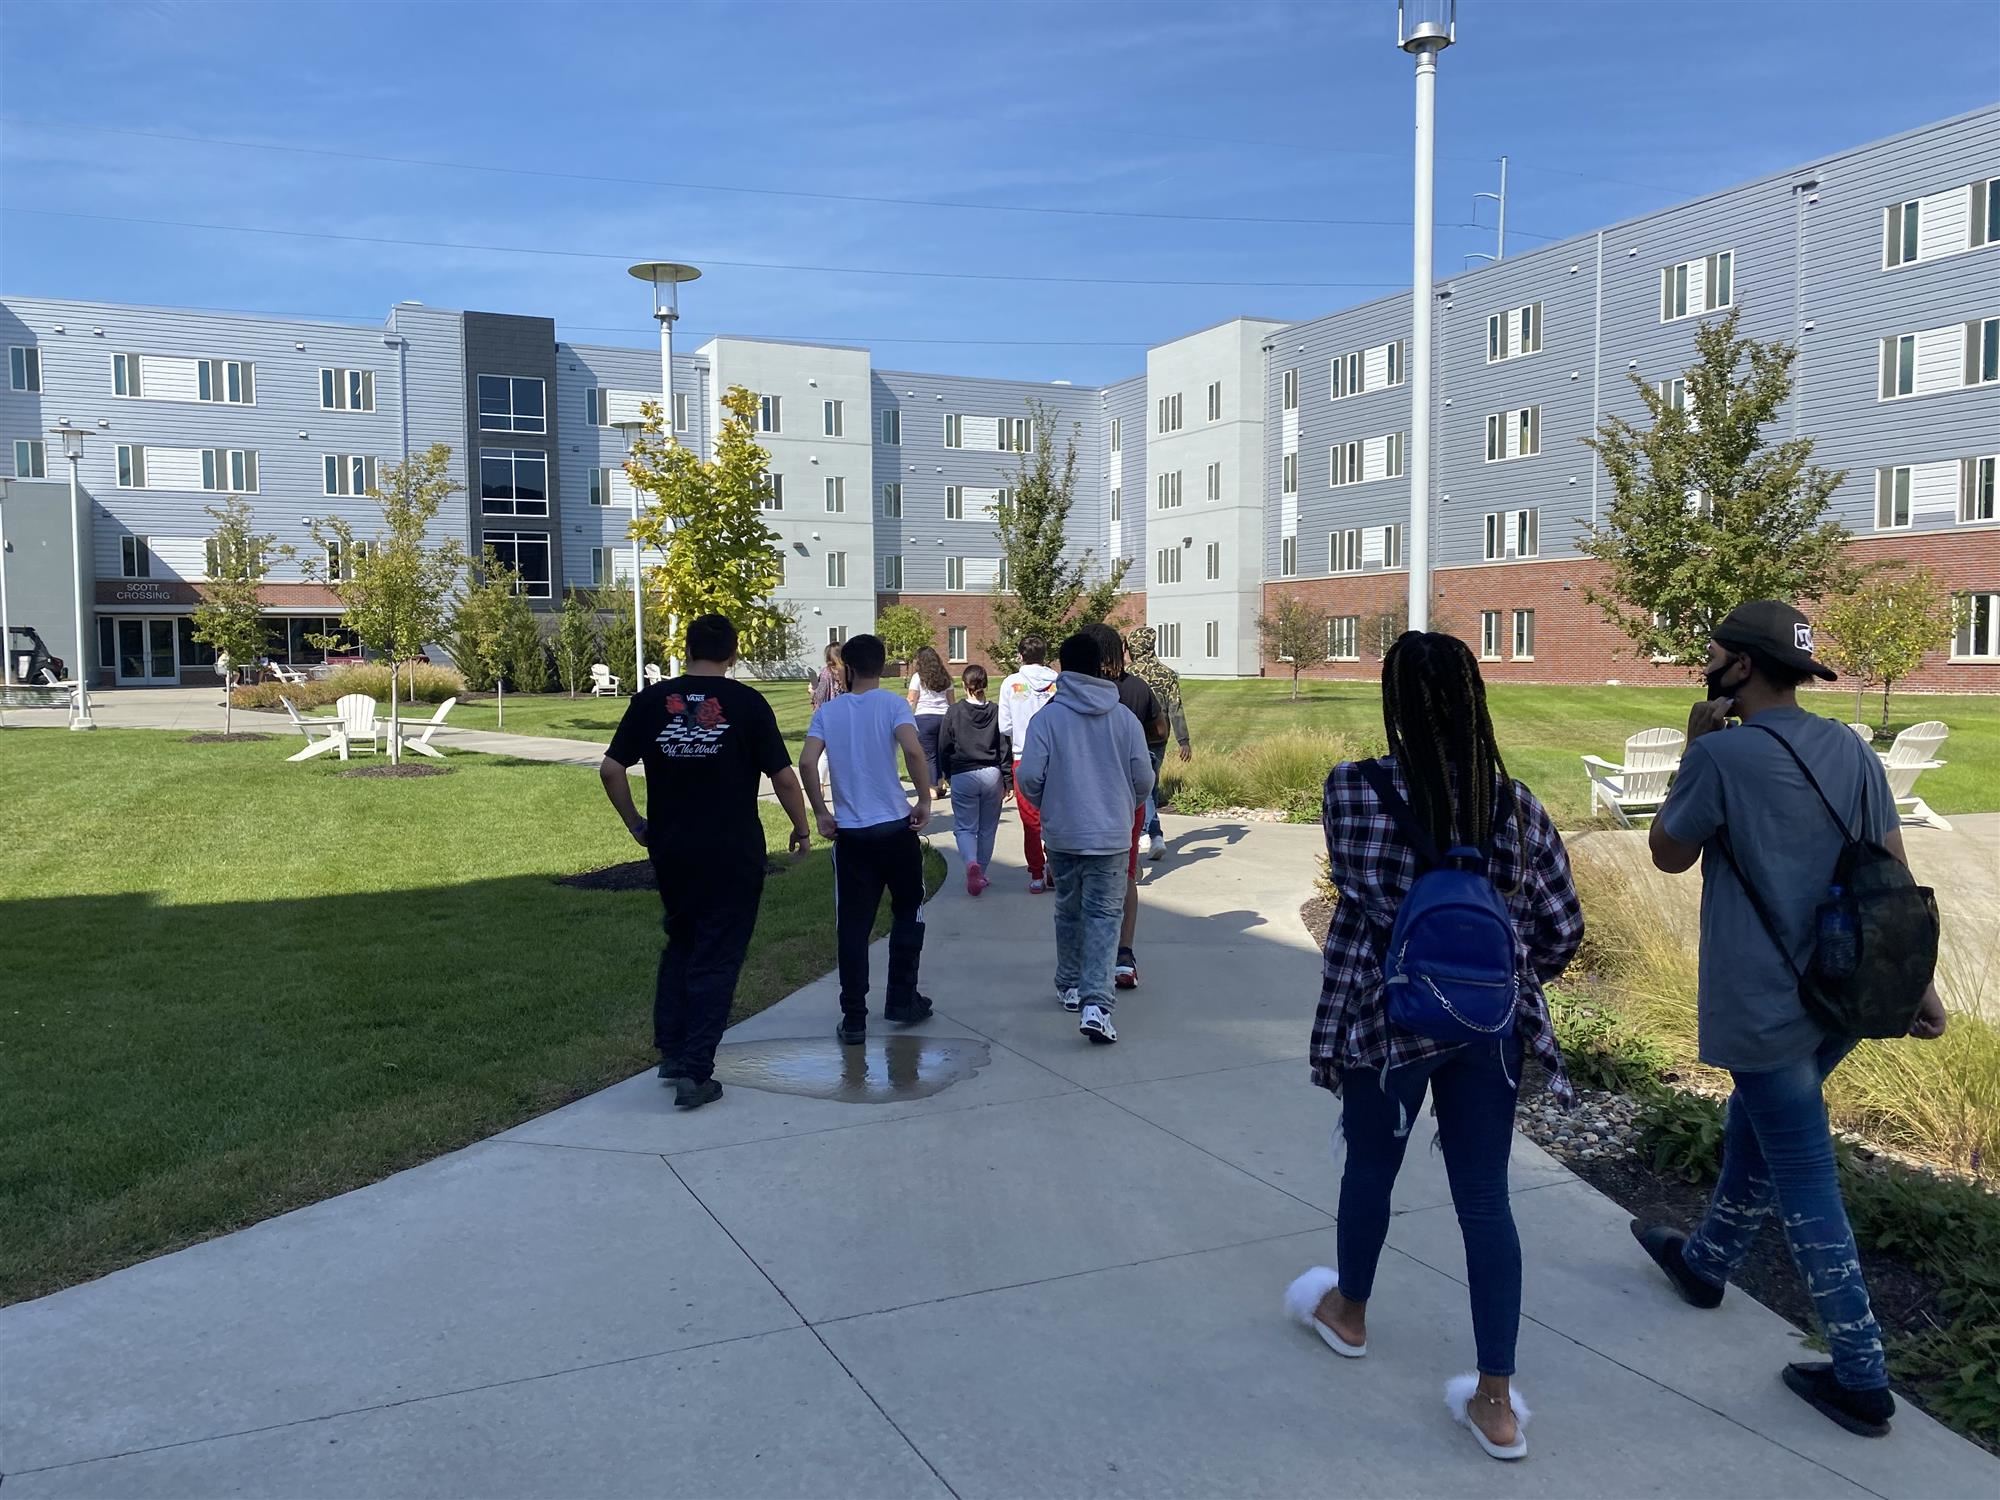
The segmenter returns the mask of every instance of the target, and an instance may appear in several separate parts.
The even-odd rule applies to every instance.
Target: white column
[[[655,313],[659,323],[661,344],[663,432],[669,442],[679,442],[675,426],[673,358],[673,325],[676,319],[675,309],[671,305]],[[669,675],[679,675],[678,647],[679,623],[670,616],[667,621],[668,639],[663,648]]]
[[[1418,631],[1429,630],[1430,550],[1429,546],[1432,390],[1434,119],[1437,48],[1427,45],[1416,48],[1416,89],[1412,325],[1410,360],[1411,418],[1408,629]]]
[[[84,633],[83,586],[83,561],[80,548],[80,523],[78,469],[81,443],[76,443],[68,454],[73,575],[74,614],[77,660],[72,666],[77,688],[75,704],[69,726],[70,730],[95,730],[89,701],[87,644]]]

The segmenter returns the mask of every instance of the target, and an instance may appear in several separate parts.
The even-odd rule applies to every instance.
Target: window
[[[1878,468],[1876,492],[1876,528],[1880,530],[1908,528],[1911,524],[1911,467],[1905,466]]]
[[[778,433],[782,431],[782,400],[779,395],[766,394],[759,397],[758,431],[762,433]]]
[[[963,444],[963,418],[961,414],[945,413],[944,418],[944,446],[949,449],[961,448]]]
[[[1487,322],[1487,363],[1499,362],[1539,352],[1541,348],[1542,302],[1537,302],[1491,315]]]
[[[1403,523],[1394,523],[1382,527],[1383,567],[1391,569],[1402,567]]]
[[[1157,653],[1165,658],[1178,659],[1181,655],[1181,627],[1179,622],[1167,622],[1156,627],[1156,643]]]
[[[551,597],[551,543],[546,534],[487,531],[483,538],[485,548],[493,553],[499,563],[519,574],[515,592],[532,599],[547,599]]]
[[[609,426],[608,392],[597,387],[587,387],[584,392],[586,425],[600,428]],[[337,372],[322,370],[322,406],[330,405],[327,395],[328,377]]]
[[[1207,465],[1207,500],[1216,501],[1221,500],[1222,486],[1222,465],[1219,461]]]
[[[610,493],[609,470],[601,467],[593,467],[586,470],[588,495],[588,503],[594,507],[604,507],[610,505]]]
[[[375,377],[373,371],[341,368],[324,368],[320,369],[320,405],[323,410],[375,411]],[[539,411],[539,381],[526,383],[536,386],[537,411]],[[586,391],[587,403],[592,396],[601,397],[603,392]],[[608,421],[592,416],[595,425],[608,425]],[[542,431],[540,424],[533,427],[512,430]],[[484,419],[485,408],[482,403],[482,427],[491,426]],[[482,377],[482,382],[488,378],[504,381],[506,377]]]
[[[1282,455],[1281,467],[1282,471],[1282,494],[1297,494],[1297,453],[1287,452]]]
[[[1514,610],[1512,618],[1512,657],[1516,660],[1532,660],[1534,655],[1535,610]]]
[[[827,513],[841,514],[845,512],[845,476],[826,476],[824,480],[824,505]]]
[[[968,658],[968,628],[963,626],[953,626],[947,628],[947,659],[954,662],[965,662]]]
[[[886,590],[899,591],[904,587],[903,578],[903,557],[899,554],[890,554],[883,557],[881,565],[882,582],[881,586]]]
[[[945,586],[948,591],[961,591],[964,587],[964,557],[946,557],[946,582]]]
[[[1971,210],[1971,244],[1975,248],[2000,242],[2000,177],[1973,183],[1970,188]]]
[[[1690,263],[1682,263],[1664,270],[1662,274],[1662,300],[1661,321],[1668,321],[1687,316],[1688,274]]]
[[[847,634],[846,627],[839,625],[827,626],[827,644],[838,645],[845,641]]]
[[[41,479],[46,477],[45,440],[39,439],[15,440],[14,447],[14,477],[25,479]]]
[[[1385,478],[1403,477],[1404,469],[1405,435],[1401,432],[1387,434],[1385,441]]]
[[[1404,369],[1405,341],[1397,340],[1385,346],[1386,350],[1387,377],[1386,386],[1398,386],[1404,383]],[[1537,348],[1539,348],[1539,314],[1537,320]]]
[[[481,507],[482,514],[544,515],[548,513],[547,453],[541,450],[481,449],[479,463]]]
[[[1160,548],[1156,553],[1155,584],[1178,584],[1181,580],[1181,554],[1178,547]]]
[[[1482,611],[1481,616],[1481,638],[1480,657],[1485,660],[1498,660],[1500,655],[1501,614],[1497,611]]]
[[[1515,410],[1491,414],[1486,419],[1486,438],[1485,461],[1500,462],[1538,454],[1540,447],[1540,404]]]
[[[323,454],[323,494],[330,496],[364,496],[377,487],[377,462],[375,458],[361,455]]]
[[[1685,412],[1687,408],[1687,398],[1686,381],[1684,377],[1677,377],[1658,382],[1656,388],[1659,398],[1666,407],[1675,411]]]
[[[1212,660],[1220,658],[1220,621],[1210,620],[1204,626],[1205,657]]]
[[[783,481],[782,474],[775,472],[767,472],[763,477],[763,509],[780,512],[783,508]]]
[[[1212,541],[1207,544],[1205,577],[1209,580],[1219,580],[1221,576],[1221,546],[1219,542]]]
[[[1964,385],[1971,386],[2000,381],[2000,318],[1983,319],[1965,324],[1965,348]]]
[[[133,535],[121,536],[121,577],[140,579],[151,577],[151,554],[148,538]]]
[[[1345,661],[1358,660],[1358,616],[1342,616],[1328,619],[1326,655],[1328,659]]]
[[[1712,311],[1728,307],[1733,303],[1733,252],[1723,252],[1707,258],[1704,310]],[[1528,613],[1532,631],[1532,612]]]
[[[120,444],[116,449],[117,485],[121,488],[146,488],[145,465],[145,450],[143,446]]]
[[[945,492],[945,519],[950,520],[964,520],[963,486],[947,486]]]
[[[1281,539],[1281,576],[1295,576],[1297,571],[1297,544],[1295,536],[1288,536]]]
[[[2000,468],[2000,457],[1985,456],[1961,460],[1961,478],[1959,520],[1963,522],[1990,521],[1996,519],[1996,468]]]
[[[613,575],[611,562],[612,554],[611,549],[603,547],[591,548],[591,583],[593,587],[603,587],[611,581]]]
[[[998,450],[1024,453],[1029,451],[1031,436],[1029,418],[998,418],[997,441]]]
[[[29,392],[41,392],[43,388],[39,348],[32,346],[10,346],[10,383],[13,390]]]
[[[1122,488],[1115,486],[1111,489],[1110,502],[1110,520],[1114,522],[1120,521],[1122,517]]]
[[[883,488],[881,502],[881,513],[884,518],[895,519],[901,518],[903,511],[902,486],[900,482],[887,484]]]
[[[832,437],[844,436],[844,401],[837,399],[828,399],[823,402],[823,417],[824,435]]]
[[[1163,434],[1181,430],[1183,425],[1182,416],[1182,394],[1177,393],[1158,398],[1156,405],[1156,431]]]
[[[776,586],[782,588],[787,584],[788,565],[788,556],[784,551],[775,548],[770,551],[776,569]]]
[[[1361,568],[1362,548],[1362,531],[1358,528],[1349,528],[1329,533],[1328,571],[1334,573],[1358,572]]]
[[[2000,659],[2000,593],[1962,593],[1954,596],[1954,605],[1959,624],[1955,633],[1951,655],[1953,660],[1985,660]]]
[[[1733,301],[1733,252],[1721,252],[1703,258],[1664,268],[1662,272],[1661,321],[1666,322],[1686,317],[1693,311],[1713,311],[1730,306]]]
[[[900,409],[886,409],[881,414],[881,442],[886,445],[900,445]]]
[[[1207,388],[1207,420],[1213,422],[1221,419],[1222,409],[1222,385],[1220,381],[1210,383]]]
[[[1122,418],[1113,417],[1110,424],[1110,452],[1122,452]]]
[[[1487,560],[1498,560],[1508,557],[1530,557],[1539,555],[1538,508],[1487,513],[1484,520],[1484,555]]]
[[[1908,334],[1883,339],[1881,343],[1881,370],[1880,399],[1892,399],[1915,394],[1916,335]]]
[[[205,490],[238,494],[256,493],[258,489],[258,456],[254,450],[221,449],[203,449],[202,454],[202,486]]]
[[[544,382],[539,378],[498,375],[480,375],[476,381],[480,430],[539,434],[546,431]]]
[[[1164,510],[1178,508],[1182,505],[1182,475],[1180,470],[1160,473],[1156,478],[1156,509]]]
[[[337,540],[326,543],[327,575],[329,581],[336,582],[352,577],[352,563],[364,559],[368,553],[368,543],[361,541],[354,542],[344,548],[342,543]]]
[[[847,586],[847,555],[845,551],[830,551],[825,554],[826,581],[828,588],[843,588]]]
[[[1342,356],[1335,356],[1330,363],[1330,399],[1342,399],[1362,390],[1362,358],[1359,352]]]
[[[1360,482],[1362,474],[1362,457],[1363,447],[1360,441],[1350,441],[1346,443],[1333,445],[1329,450],[1329,487],[1341,487]]]
[[[685,432],[689,427],[689,410],[688,397],[685,392],[676,392],[673,399],[674,413],[673,425],[676,431]]]
[[[112,356],[114,394],[122,397],[135,398],[141,395],[141,369],[139,355],[126,353],[117,353]]]
[[[1920,201],[1913,200],[1891,206],[1885,211],[1884,266],[1893,268],[1919,259],[1919,241]]]
[[[1299,409],[1299,371],[1296,367],[1283,371],[1282,384],[1282,409],[1286,411],[1295,411]]]
[[[196,363],[198,400],[209,403],[247,405],[255,404],[254,365],[248,362],[207,358]]]

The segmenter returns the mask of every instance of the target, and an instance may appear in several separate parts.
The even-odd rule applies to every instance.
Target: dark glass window
[[[481,430],[538,433],[546,432],[545,394],[544,383],[539,378],[496,375],[479,375],[477,383],[478,410]]]

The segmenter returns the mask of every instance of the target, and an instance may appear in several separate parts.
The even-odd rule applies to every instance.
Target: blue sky
[[[766,4],[59,4],[15,0],[0,10],[0,288],[21,293],[379,320],[394,301],[552,315],[579,342],[650,343],[646,296],[622,262],[661,254],[705,264],[709,275],[684,298],[683,346],[714,332],[868,342],[879,366],[1098,382],[1138,371],[1145,345],[1238,313],[1302,319],[1390,291],[1409,276],[1411,67],[1393,47],[1393,0],[1330,3]],[[2000,13],[1993,0],[1761,1],[1467,0],[1440,74],[1439,271],[1493,244],[1472,194],[1495,187],[1494,157],[1511,156],[1510,234],[1522,249],[1991,102]],[[877,197],[1069,210],[1052,213],[852,201]],[[972,279],[916,273],[1105,279],[1118,284]],[[65,214],[240,227],[205,230]],[[250,227],[353,237],[340,239],[244,233]]]

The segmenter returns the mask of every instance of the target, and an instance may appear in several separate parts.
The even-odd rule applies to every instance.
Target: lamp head
[[[1441,51],[1455,41],[1456,0],[1398,0],[1398,44],[1401,49],[1412,53]]]
[[[699,279],[702,273],[698,268],[688,264],[662,260],[637,263],[628,268],[628,274],[637,279],[651,284],[653,288],[655,316],[678,317],[677,290],[679,284]]]

